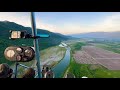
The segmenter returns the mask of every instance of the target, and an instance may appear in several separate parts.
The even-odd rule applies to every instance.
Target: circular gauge
[[[16,49],[18,53],[22,53],[23,49],[19,47],[17,48]]]
[[[26,49],[25,52],[25,56],[31,57],[33,53],[31,49]]]
[[[8,50],[6,54],[8,56],[6,57],[12,58],[15,54],[14,50]]]
[[[5,58],[11,61],[25,62],[33,60],[34,56],[35,58],[35,53],[34,49],[33,49],[30,47],[24,47],[20,46],[22,47],[18,46],[19,47],[15,46],[11,46],[11,47],[6,48],[4,52]]]
[[[19,52],[22,52],[22,48],[18,47],[16,50]]]
[[[19,54],[17,57],[16,55],[16,60],[19,61],[23,60],[22,59],[22,58]]]

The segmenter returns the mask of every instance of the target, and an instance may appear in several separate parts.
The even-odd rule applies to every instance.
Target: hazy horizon
[[[120,31],[120,12],[35,12],[36,18],[36,24],[37,28],[49,30],[49,31],[59,33],[66,35],[73,34],[85,33],[92,32],[109,32]],[[15,22],[16,23],[27,27],[31,27],[30,16],[30,12],[0,12],[0,21],[4,21],[6,20],[11,22]]]

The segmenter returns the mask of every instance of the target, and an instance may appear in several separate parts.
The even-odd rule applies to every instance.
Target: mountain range
[[[95,38],[108,39],[120,39],[120,31],[116,31],[114,32],[92,32],[86,33],[72,34],[68,36],[71,36],[77,38]]]
[[[11,40],[9,39],[10,35],[10,32],[8,31],[12,30],[21,31],[25,30],[29,33],[32,33],[32,31],[31,27],[26,27],[18,24],[14,22],[6,21],[0,21],[0,63],[6,63],[4,62],[8,61],[6,62],[11,64],[9,61],[5,60],[4,55],[3,56],[5,48],[7,48],[9,46],[19,46],[24,45],[29,46],[33,46],[33,40],[31,39],[23,39]],[[72,37],[67,36],[57,33],[51,32],[47,30],[41,29],[37,29],[38,34],[48,34],[51,36],[48,38],[40,38],[39,41],[40,50],[42,50],[46,48],[60,44],[61,42],[65,40],[68,40]]]

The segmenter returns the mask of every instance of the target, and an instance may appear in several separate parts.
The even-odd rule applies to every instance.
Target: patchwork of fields
[[[100,64],[105,67],[109,69],[110,70],[120,70],[120,54],[116,53],[106,50],[102,49],[103,48],[98,48],[94,46],[83,46],[81,50],[82,51],[76,51],[74,55],[73,55],[76,61],[77,62],[83,64]]]

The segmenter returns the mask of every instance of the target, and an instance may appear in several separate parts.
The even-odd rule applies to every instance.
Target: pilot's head
[[[8,64],[4,63],[2,64],[0,64],[0,78],[8,78],[9,76],[10,68]]]

